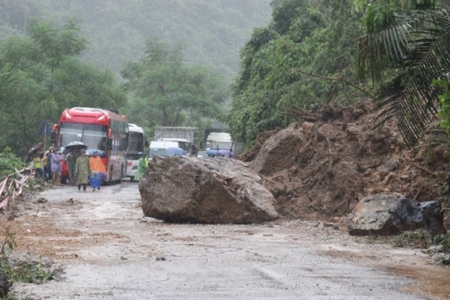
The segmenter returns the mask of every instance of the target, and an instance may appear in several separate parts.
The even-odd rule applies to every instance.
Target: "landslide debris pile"
[[[307,121],[302,124],[292,123],[287,129],[278,129],[260,134],[254,147],[247,153],[238,158],[248,163],[263,177],[265,187],[271,191],[276,199],[276,207],[281,216],[288,218],[323,219],[329,220],[347,215],[361,199],[368,195],[379,193],[398,193],[412,200],[425,201],[436,199],[439,191],[446,179],[448,162],[444,157],[444,151],[436,148],[420,147],[409,149],[404,142],[394,122],[388,122],[379,128],[372,130],[377,113],[373,111],[371,102],[361,101],[356,106],[344,108],[328,105],[317,112],[306,117]]]

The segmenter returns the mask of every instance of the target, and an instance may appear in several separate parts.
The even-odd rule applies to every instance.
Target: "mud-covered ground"
[[[369,243],[367,239],[347,236],[344,228],[337,230],[319,222],[287,221],[255,225],[224,225],[166,224],[156,220],[143,217],[137,183],[124,182],[120,185],[103,187],[100,191],[81,192],[70,186],[57,187],[38,194],[32,199],[19,201],[17,217],[8,223],[0,217],[0,226],[9,226],[18,244],[16,252],[25,251],[52,258],[64,271],[61,280],[40,285],[14,284],[13,295],[19,299],[258,299],[450,299],[450,269],[432,264],[431,258],[419,249],[394,248],[387,244]]]

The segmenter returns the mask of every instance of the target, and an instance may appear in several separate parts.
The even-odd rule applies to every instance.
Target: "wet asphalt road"
[[[92,244],[81,245],[66,255],[77,255],[77,259],[58,261],[66,270],[62,280],[40,285],[17,284],[14,289],[19,298],[46,299],[246,299],[254,300],[271,299],[428,299],[423,297],[402,292],[400,287],[414,283],[409,279],[395,276],[383,270],[386,263],[377,266],[376,260],[370,264],[364,261],[354,259],[353,255],[328,255],[332,253],[348,252],[373,257],[388,257],[397,263],[405,256],[418,256],[411,250],[388,249],[384,246],[358,244],[344,233],[328,228],[318,228],[312,223],[297,221],[255,225],[222,225],[166,224],[153,219],[143,217],[137,183],[124,182],[120,185],[102,187],[99,192],[78,192],[73,186],[47,190],[38,196],[48,199],[47,209],[39,213],[40,218],[51,218],[56,226],[63,228],[76,228],[92,238]],[[63,211],[56,205],[71,198],[82,203],[76,211]],[[101,242],[102,235],[118,237]],[[56,243],[54,251],[59,251]]]

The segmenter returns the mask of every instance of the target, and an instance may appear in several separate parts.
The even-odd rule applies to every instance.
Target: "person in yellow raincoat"
[[[86,186],[88,182],[88,179],[90,171],[90,167],[89,158],[86,156],[85,149],[81,149],[83,150],[80,150],[80,155],[77,157],[76,166],[77,181],[76,184],[78,185],[78,189],[79,191],[82,185],[83,187],[83,191],[86,191]]]
[[[135,174],[134,180],[139,181],[140,178],[143,173],[144,173],[148,166],[148,161],[146,153],[145,152],[139,160],[138,165],[138,166],[137,170]]]
[[[106,171],[103,162],[99,156],[97,151],[94,151],[92,156],[89,161],[90,163],[90,172],[91,170],[90,178],[89,182],[94,192],[96,188],[97,189],[100,190],[100,187],[104,176],[106,176]]]

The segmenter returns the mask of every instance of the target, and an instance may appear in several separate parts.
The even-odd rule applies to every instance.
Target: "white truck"
[[[198,151],[199,136],[198,127],[157,127],[155,131],[155,136],[154,140],[157,141],[175,142],[178,143],[178,147],[186,151],[188,155],[197,155]]]
[[[229,150],[234,151],[234,144],[232,139],[230,133],[226,132],[210,132],[206,138],[205,150]]]
[[[148,158],[152,158],[155,156],[172,156],[177,154],[180,155],[185,155],[188,153],[182,149],[179,148],[177,142],[163,141],[154,141],[150,142]],[[176,151],[168,151],[172,149]],[[183,152],[181,152],[177,151],[177,149],[181,151]]]

